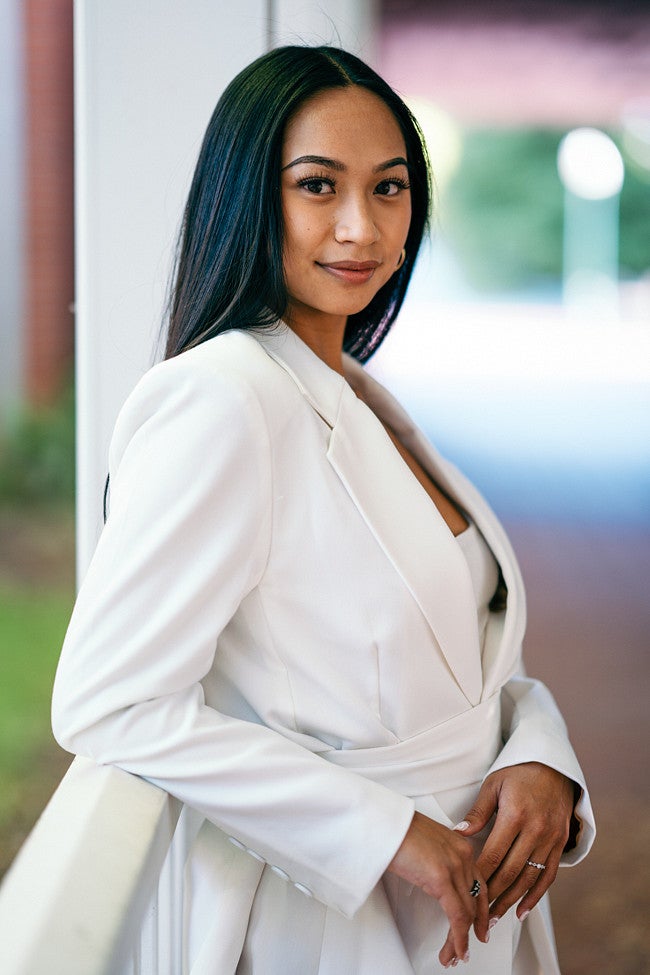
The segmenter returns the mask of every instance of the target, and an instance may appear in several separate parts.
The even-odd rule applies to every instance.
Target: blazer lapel
[[[493,614],[488,626],[482,658],[484,679],[483,698],[488,697],[515,671],[526,624],[525,590],[517,560],[504,528],[479,491],[455,466],[441,457],[391,394],[379,386],[380,395],[385,397],[390,412],[396,411],[401,428],[399,436],[425,469],[448,494],[459,502],[480,531],[501,568],[508,593],[506,613]]]
[[[482,676],[476,626],[476,611],[471,580],[465,559],[451,532],[428,496],[397,452],[381,423],[370,409],[358,399],[347,384],[342,393],[339,415],[331,436],[327,457],[382,548],[397,570],[419,606],[434,634],[451,673],[471,703],[479,702],[482,688]]]
[[[482,697],[488,697],[514,673],[518,664],[520,650],[526,627],[526,605],[524,584],[516,557],[502,525],[480,493],[468,479],[451,464],[443,462],[437,467],[436,474],[440,483],[451,495],[460,499],[467,512],[475,522],[493,553],[501,568],[508,593],[505,613],[492,614],[486,635],[483,656],[484,688]],[[432,448],[422,433],[417,432],[421,450],[432,452]]]
[[[356,395],[346,380],[328,367],[291,330],[255,335],[267,351],[291,376],[312,406],[331,428],[327,458],[382,549],[398,572],[417,603],[433,632],[450,672],[469,701],[474,704],[480,700],[483,680],[475,621],[475,602],[467,564],[452,534],[433,503],[401,458],[377,416]],[[347,364],[356,379],[356,369],[365,376],[360,366]]]

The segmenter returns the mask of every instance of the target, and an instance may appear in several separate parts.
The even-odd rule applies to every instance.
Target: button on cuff
[[[247,849],[245,845],[233,836],[228,836],[228,841],[233,845],[242,851],[246,851]]]
[[[313,892],[306,886],[298,882],[294,882],[294,887],[303,894],[307,897],[313,897]]]
[[[290,881],[290,876],[281,868],[272,864],[271,869],[277,876],[286,881]]]

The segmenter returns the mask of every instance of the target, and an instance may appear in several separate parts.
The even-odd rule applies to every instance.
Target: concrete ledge
[[[180,813],[181,803],[148,782],[111,766],[100,767],[89,760],[76,757],[9,871],[0,890],[0,970],[5,975],[119,975],[135,944],[146,907],[152,896]]]

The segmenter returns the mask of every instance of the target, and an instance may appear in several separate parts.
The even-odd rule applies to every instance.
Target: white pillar
[[[78,573],[84,573],[102,524],[101,503],[109,439],[116,415],[128,392],[153,360],[153,344],[161,318],[172,248],[201,138],[219,95],[234,74],[266,48],[266,0],[240,0],[226,8],[212,0],[156,0],[155,4],[135,0],[77,0],[75,8],[76,248],[78,499]]]
[[[284,44],[326,44],[341,47],[357,55],[372,65],[376,66],[379,7],[379,0],[271,0],[269,15],[269,40],[272,47]]]
[[[227,4],[214,0],[158,0],[153,4],[138,0],[75,0],[76,268],[78,449],[77,470],[78,576],[85,572],[102,524],[101,504],[110,436],[117,412],[136,381],[153,360],[153,347],[162,315],[172,250],[197,153],[208,119],[223,88],[239,70],[265,50],[280,43],[339,42],[368,58],[373,50],[374,0],[241,0]]]

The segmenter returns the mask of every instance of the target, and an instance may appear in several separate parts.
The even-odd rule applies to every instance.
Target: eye
[[[376,186],[375,191],[376,195],[389,196],[396,196],[400,191],[409,189],[409,184],[405,179],[394,177],[389,179],[383,180]]]
[[[299,180],[298,185],[304,188],[310,193],[314,195],[328,195],[334,192],[334,182],[329,178],[318,176],[312,176]]]

